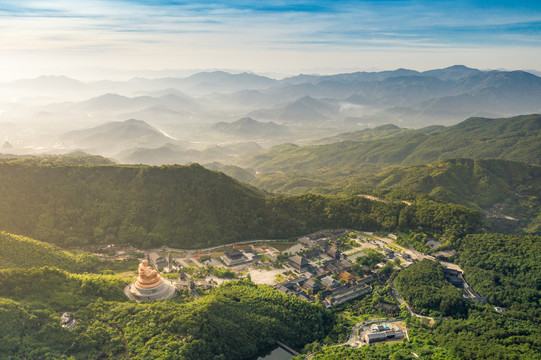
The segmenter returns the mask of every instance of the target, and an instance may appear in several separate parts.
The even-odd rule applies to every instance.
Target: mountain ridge
[[[446,158],[466,157],[485,158],[500,158],[535,164],[541,163],[541,115],[534,114],[501,119],[471,118],[457,124],[428,134],[415,130],[407,131],[386,139],[363,141],[344,141],[323,145],[295,147],[285,144],[274,147],[249,159],[242,164],[247,167],[266,172],[274,170],[286,171],[295,170],[306,170],[329,167],[333,168],[370,163],[381,166],[396,165],[413,165],[427,163]]]

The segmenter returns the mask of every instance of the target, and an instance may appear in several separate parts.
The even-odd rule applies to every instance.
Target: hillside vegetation
[[[358,141],[344,141],[323,145],[301,147],[289,144],[279,145],[248,160],[244,165],[262,172],[283,171],[287,172],[300,171],[312,171],[323,169],[341,169],[358,168],[367,163],[375,164],[379,166],[398,165],[417,165],[448,158],[466,157],[473,158],[498,158],[536,164],[541,164],[541,115],[526,115],[509,118],[496,119],[478,118],[470,118],[456,125],[441,129],[441,131],[415,131],[399,132],[394,136],[378,140]]]
[[[89,253],[83,252],[77,252],[75,253],[64,250],[55,245],[39,241],[23,236],[11,234],[1,231],[0,234],[0,269],[17,268],[26,268],[48,266],[56,267],[73,272],[95,271],[101,264],[101,260]]]
[[[441,315],[446,316],[464,313],[466,312],[466,302],[462,297],[458,290],[451,285],[445,278],[440,264],[429,260],[424,260],[408,267],[399,273],[395,280],[396,286],[400,293],[408,302],[417,313],[430,314],[434,316]]]
[[[8,298],[15,301],[20,301],[32,305],[40,304],[44,307],[59,311],[74,311],[85,306],[90,302],[96,301],[100,298],[106,301],[127,301],[127,298],[123,292],[123,288],[132,280],[118,276],[110,275],[84,274],[75,274],[53,267],[42,267],[27,269],[6,269],[0,270],[0,289],[2,289],[1,297]]]
[[[458,261],[466,273],[466,278],[470,285],[474,288],[492,304],[505,307],[524,314],[541,322],[541,236],[524,236],[493,234],[471,234],[460,240],[458,248]]]
[[[153,167],[145,166],[75,166],[20,164],[16,162],[0,163],[0,229],[65,246],[117,242],[143,247],[167,245],[190,248],[210,246],[250,239],[291,237],[322,229],[344,227],[372,230],[417,229],[448,236],[459,236],[479,229],[481,218],[479,213],[460,206],[422,201],[409,206],[400,202],[377,202],[359,196],[345,197],[329,197],[306,195],[294,197],[268,197],[256,189],[245,186],[221,173],[209,171],[198,165]]]
[[[518,232],[539,233],[541,224],[538,209],[541,204],[541,185],[537,179],[541,178],[541,115],[526,115],[512,118],[494,119],[472,118],[450,127],[434,126],[419,130],[403,129],[390,125],[337,136],[321,141],[344,140],[322,145],[301,147],[291,144],[280,145],[258,154],[246,161],[244,166],[250,170],[244,173],[235,168],[223,168],[227,173],[260,188],[273,192],[289,194],[301,194],[309,192],[324,194],[356,194],[387,189],[427,194],[431,199],[463,205],[486,212],[491,230],[502,232]]]
[[[332,317],[319,306],[247,281],[231,282],[223,285],[203,298],[190,302],[177,298],[161,303],[148,303],[138,304],[128,301],[122,291],[125,282],[116,276],[74,275],[57,269],[43,268],[28,270],[0,270],[0,287],[3,291],[0,300],[0,339],[0,354],[9,358],[54,359],[86,359],[90,358],[143,359],[173,358],[178,359],[252,359],[274,346],[274,339],[279,339],[301,349],[304,344],[322,338],[332,324]],[[61,328],[59,316],[65,311],[73,312],[77,322],[73,331]]]
[[[391,167],[375,175],[362,179],[351,180],[347,191],[354,193],[366,189],[386,189],[426,194],[431,198],[439,201],[456,203],[476,209],[485,211],[491,228],[498,231],[522,231],[536,233],[541,232],[541,218],[539,211],[541,204],[541,166],[503,160],[450,159],[436,162],[431,164],[411,167]],[[382,195],[388,191],[381,190]]]
[[[491,230],[499,232],[516,232],[539,233],[541,229],[541,216],[538,210],[541,205],[541,166],[499,159],[447,159],[424,165],[402,167],[393,165],[378,172],[368,165],[355,170],[336,171],[334,177],[329,174],[314,174],[314,177],[279,174],[254,178],[233,167],[223,167],[222,171],[248,182],[275,191],[294,194],[308,192],[326,194],[333,193],[353,195],[358,194],[370,194],[383,198],[409,200],[415,193],[424,194],[433,200],[463,205],[484,212],[488,220],[487,225]]]
[[[387,124],[371,128],[364,129],[351,132],[343,133],[334,136],[313,141],[311,145],[329,144],[341,141],[359,141],[380,140],[389,138],[404,134],[415,130],[404,128],[391,124]],[[444,126],[439,126],[436,128],[444,128]]]

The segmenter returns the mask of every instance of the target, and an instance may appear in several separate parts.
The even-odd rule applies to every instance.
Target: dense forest
[[[137,268],[139,260],[133,257],[119,261],[106,261],[88,252],[77,250],[65,250],[53,244],[40,241],[23,236],[11,234],[3,231],[0,234],[0,269],[21,268],[30,268],[46,266],[50,266],[76,273],[90,272],[95,273],[125,270],[126,269],[133,270]],[[140,254],[132,254],[138,256]]]
[[[426,315],[437,316],[447,316],[451,315],[462,314],[466,312],[466,302],[459,291],[446,280],[441,267],[439,263],[429,260],[424,260],[410,266],[399,273],[394,281],[399,292],[407,301],[415,312]]]
[[[320,194],[340,194],[348,196],[358,194],[369,194],[384,198],[395,197],[399,193],[405,201],[414,197],[413,194],[421,194],[433,200],[463,205],[486,213],[491,230],[497,232],[518,232],[537,233],[541,231],[541,220],[538,209],[541,204],[541,184],[538,180],[541,176],[541,166],[499,159],[469,159],[463,158],[443,160],[428,164],[413,166],[391,166],[381,170],[368,165],[357,168],[346,168],[338,170],[318,169],[315,173],[289,172],[267,173],[251,178],[247,171],[236,167],[215,167],[240,180],[263,188],[270,191],[287,194],[300,194],[310,192]]]
[[[431,327],[421,324],[414,318],[407,318],[409,334],[411,341],[400,344],[380,344],[373,346],[365,346],[360,348],[340,347],[326,347],[315,352],[310,359],[323,360],[362,360],[366,359],[397,360],[429,359],[438,360],[476,360],[541,359],[541,332],[539,323],[526,318],[518,317],[506,313],[498,314],[488,307],[476,306],[469,309],[467,318],[450,318],[439,320]],[[302,355],[293,359],[302,360],[306,356]]]
[[[290,197],[268,196],[256,189],[243,185],[221,173],[210,171],[198,165],[149,167],[145,166],[80,166],[6,161],[0,164],[0,229],[65,246],[118,242],[143,247],[166,245],[189,248],[209,246],[247,239],[268,238],[285,238],[327,228],[347,227],[374,230],[417,229],[450,237],[459,236],[476,231],[481,225],[481,214],[461,206],[420,200],[410,205],[400,202],[387,202],[373,201],[360,196],[336,197],[309,195]]]
[[[523,236],[492,234],[466,235],[458,244],[458,263],[463,267],[467,281],[489,301],[489,303],[508,308],[515,311],[523,312],[525,316],[536,319],[541,323],[541,236]]]
[[[230,282],[219,287],[209,295],[197,300],[191,300],[187,297],[177,298],[161,303],[151,303],[139,304],[128,302],[122,291],[126,281],[114,276],[92,275],[74,275],[51,267],[26,270],[0,270],[0,288],[4,289],[0,301],[0,320],[3,325],[0,329],[0,354],[15,359],[31,358],[36,359],[68,358],[72,359],[107,358],[156,359],[160,358],[181,359],[250,359],[273,347],[276,339],[286,342],[292,346],[301,348],[305,344],[323,337],[332,325],[333,319],[328,312],[318,306],[273,290],[267,287],[258,286],[246,280]],[[77,325],[73,331],[61,328],[59,316],[65,311],[71,312],[77,320]]]

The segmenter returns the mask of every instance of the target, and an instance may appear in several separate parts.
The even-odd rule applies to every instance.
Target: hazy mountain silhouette
[[[221,122],[213,124],[212,127],[217,132],[227,135],[244,138],[257,138],[261,137],[266,138],[276,137],[285,135],[289,132],[287,126],[279,125],[273,122],[260,122],[248,117],[237,120],[231,123]]]
[[[175,140],[143,121],[131,119],[123,122],[109,122],[99,126],[87,129],[75,131],[71,131],[61,136],[61,141],[68,147],[88,149],[91,153],[105,154],[109,155],[114,154],[123,150],[130,149],[137,147],[158,147],[171,142]]]

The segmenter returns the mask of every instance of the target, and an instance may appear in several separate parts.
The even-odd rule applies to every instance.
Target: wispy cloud
[[[419,50],[493,48],[501,51],[506,47],[521,47],[539,51],[541,47],[541,4],[537,1],[497,1],[431,1],[405,0],[383,1],[281,1],[201,1],[133,0],[32,0],[6,1],[0,0],[0,54],[15,58],[30,54],[54,62],[55,55],[61,61],[73,61],[72,53],[88,54],[86,61],[109,63],[125,63],[140,67],[170,67],[175,64],[185,67],[199,67],[198,62],[209,64],[212,56],[216,67],[233,65],[219,63],[227,59],[233,63],[234,52],[238,54],[240,66],[250,65],[246,57],[252,62],[270,63],[269,54],[279,50],[282,57],[289,50],[291,59],[303,52],[336,54],[342,51],[349,52],[386,51],[395,50],[397,54]]]

